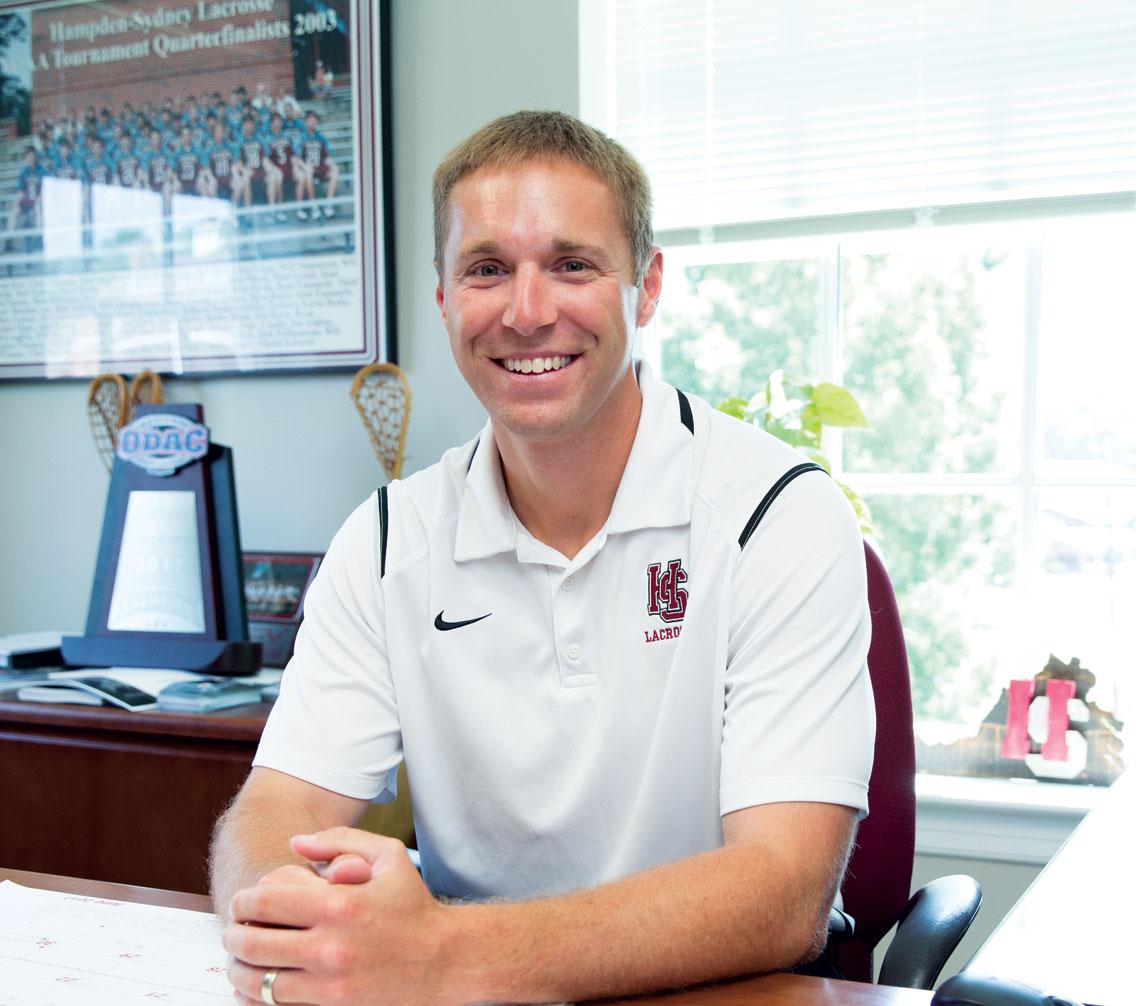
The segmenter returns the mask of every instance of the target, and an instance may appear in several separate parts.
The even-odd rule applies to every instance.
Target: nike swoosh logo
[[[444,609],[437,614],[434,623],[434,627],[439,630],[446,631],[459,628],[473,624],[489,617],[490,613],[474,618],[466,620],[450,622],[443,619]]]

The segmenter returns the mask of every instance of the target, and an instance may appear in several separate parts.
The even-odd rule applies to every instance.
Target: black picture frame
[[[5,77],[0,93],[0,379],[87,378],[109,371],[190,376],[352,370],[376,361],[397,362],[391,160],[389,0],[272,0],[269,13],[201,16],[233,7],[202,0],[0,0],[0,20],[23,19],[1,56]],[[260,180],[249,170],[246,195],[210,193],[177,174],[159,188],[96,183],[85,174],[119,168],[98,169],[93,137],[102,128],[109,144],[130,110],[139,129],[159,129],[168,105],[175,133],[191,117],[237,122],[240,88],[262,100],[258,116],[289,107],[321,116],[316,129],[327,141],[323,163],[309,166],[309,183],[301,187],[296,161],[306,163],[309,133],[292,120],[301,155],[280,170],[278,201],[271,202],[269,155]],[[80,178],[42,178],[38,219],[22,208],[18,157],[29,145],[54,149],[53,169],[67,173],[59,136],[85,146]]]

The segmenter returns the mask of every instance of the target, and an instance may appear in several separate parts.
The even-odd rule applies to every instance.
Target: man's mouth
[[[505,369],[513,373],[536,374],[558,370],[569,365],[576,357],[572,355],[558,355],[553,356],[530,358],[503,358],[498,361]]]

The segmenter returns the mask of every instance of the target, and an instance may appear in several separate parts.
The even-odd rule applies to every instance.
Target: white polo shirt
[[[771,486],[803,459],[779,441],[663,384],[639,363],[643,404],[636,438],[607,524],[572,561],[532,537],[511,512],[490,423],[476,441],[448,452],[437,465],[389,486],[384,543],[377,495],[356,510],[337,534],[305,602],[305,620],[254,761],[357,799],[390,799],[397,765],[405,756],[425,880],[439,894],[475,899],[563,892],[720,846],[722,814],[753,805],[787,801],[824,801],[865,810],[874,734],[873,702],[865,661],[870,636],[862,542],[851,509],[827,475],[811,471],[787,484],[742,546],[738,540]]]

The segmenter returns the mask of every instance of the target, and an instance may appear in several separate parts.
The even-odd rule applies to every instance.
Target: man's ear
[[[644,328],[654,316],[661,293],[663,270],[663,256],[660,248],[656,245],[653,249],[642,281],[639,285],[639,291],[636,323],[638,328]]]
[[[441,313],[443,324],[446,320],[445,298],[440,276],[435,291],[435,297],[436,303]],[[437,265],[435,261],[434,265],[437,272]]]

